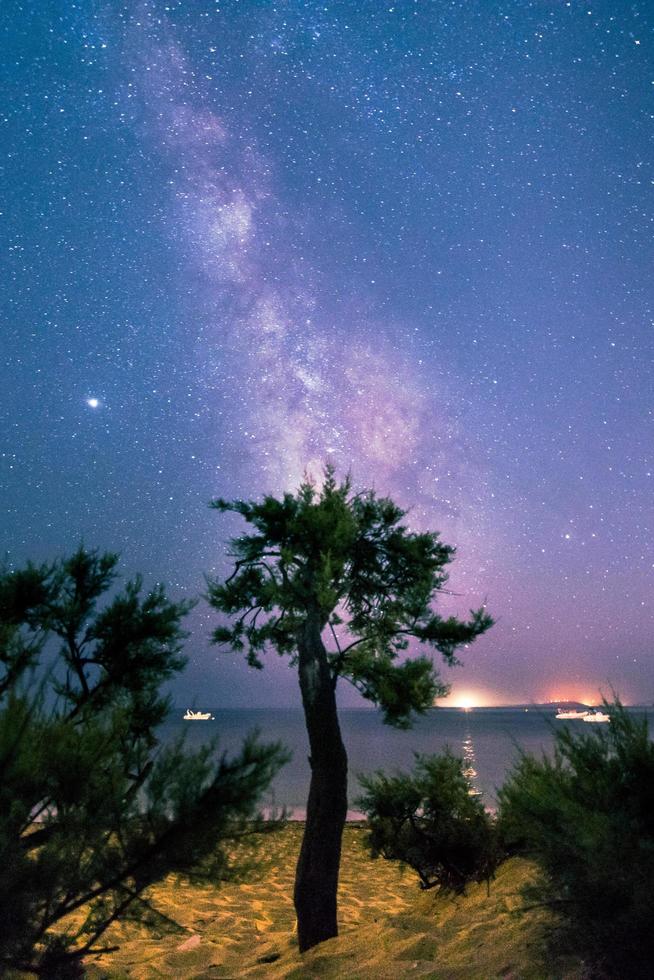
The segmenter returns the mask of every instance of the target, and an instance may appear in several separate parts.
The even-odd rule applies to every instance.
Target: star
[[[100,402],[98,398],[94,397],[91,397],[86,400],[86,404],[92,409],[96,409],[100,406]]]

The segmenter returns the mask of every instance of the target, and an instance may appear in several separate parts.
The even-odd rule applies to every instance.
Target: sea
[[[522,753],[552,754],[555,730],[566,724],[578,730],[587,730],[592,727],[581,721],[556,721],[554,707],[464,709],[439,707],[416,719],[412,728],[402,731],[384,725],[380,711],[367,708],[340,709],[339,716],[349,762],[348,793],[348,819],[352,821],[363,819],[356,800],[362,793],[358,777],[381,769],[387,773],[406,772],[412,769],[416,754],[441,753],[446,747],[463,760],[464,768],[487,808],[492,811],[497,807],[497,791]],[[213,709],[213,720],[188,722],[182,719],[184,711],[177,709],[161,729],[162,742],[167,742],[184,730],[189,748],[218,737],[219,743],[217,752],[231,754],[237,751],[247,733],[257,729],[262,741],[279,741],[292,752],[291,761],[280,770],[261,801],[262,809],[267,815],[285,806],[291,819],[304,820],[310,775],[308,756],[309,750],[303,715],[301,709]],[[654,708],[630,708],[630,713],[648,717],[652,735]]]

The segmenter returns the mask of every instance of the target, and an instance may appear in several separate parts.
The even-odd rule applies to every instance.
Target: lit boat
[[[191,709],[187,709],[185,714],[183,715],[184,720],[214,720],[214,716],[209,712],[204,713],[200,711],[192,711]]]
[[[570,710],[559,710],[555,717],[561,720],[575,720],[581,719],[586,720],[586,716],[590,713],[586,710],[580,710],[572,709]]]
[[[587,714],[583,719],[584,722],[599,723],[610,722],[610,715],[607,714],[600,711],[595,711]]]

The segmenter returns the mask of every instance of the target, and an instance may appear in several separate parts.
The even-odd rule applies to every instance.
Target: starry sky
[[[174,597],[199,595],[207,574],[226,571],[226,539],[241,527],[206,506],[216,496],[253,498],[296,488],[305,470],[317,473],[325,460],[406,507],[411,528],[438,530],[458,551],[441,611],[462,613],[486,601],[498,625],[463,654],[464,666],[446,673],[456,698],[493,703],[568,697],[589,700],[613,688],[627,701],[654,701],[654,531],[653,20],[651,3],[567,0],[288,0],[10,1],[2,6],[1,198],[0,552],[11,567],[68,553],[80,542],[121,552],[124,572],[164,581]],[[297,679],[275,656],[262,676],[208,643],[215,615],[201,602],[190,617],[189,666],[174,692],[179,703],[196,696],[213,707],[297,704]],[[360,703],[344,690],[342,704]]]

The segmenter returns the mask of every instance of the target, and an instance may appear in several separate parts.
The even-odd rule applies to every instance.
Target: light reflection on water
[[[478,774],[475,765],[476,761],[475,756],[474,745],[471,732],[468,730],[465,735],[462,742],[463,773],[471,783],[471,791],[476,793],[477,789],[475,779]]]

